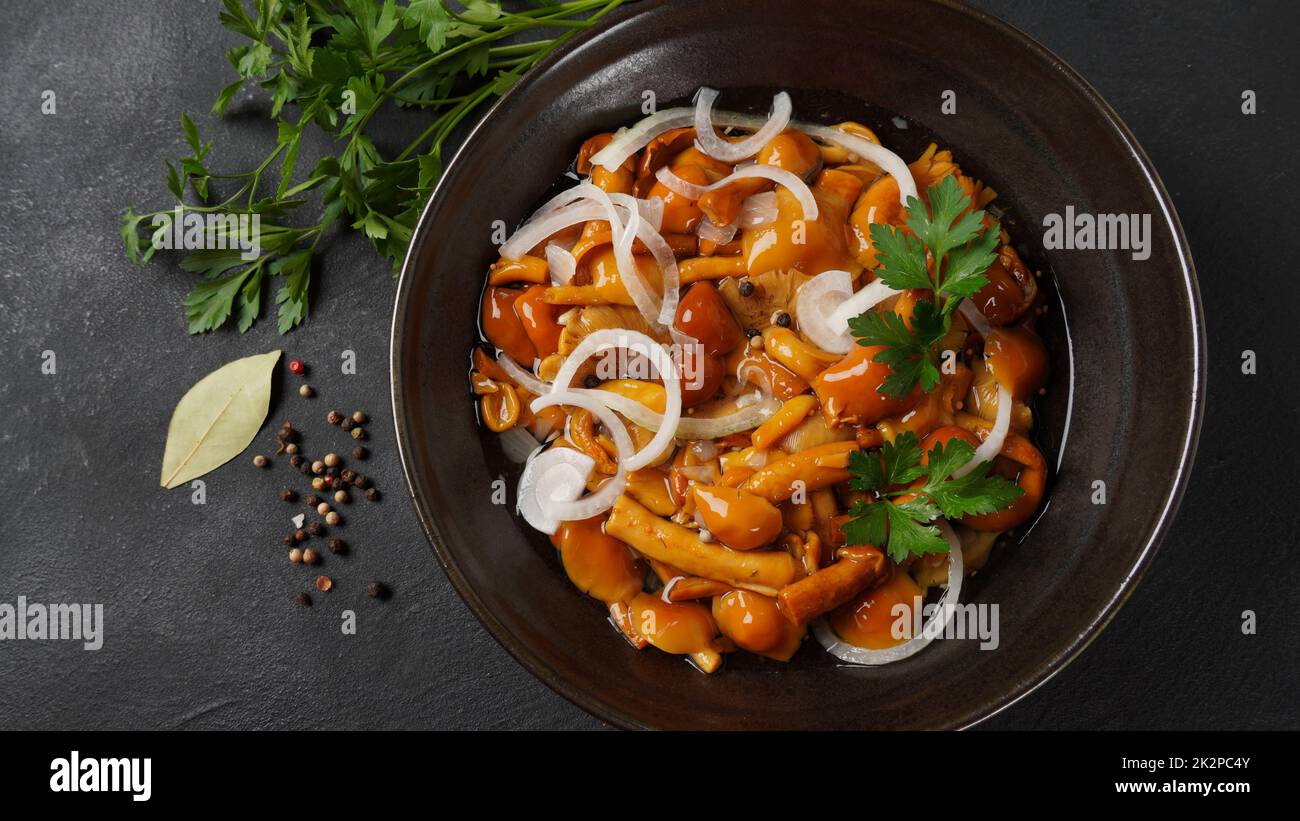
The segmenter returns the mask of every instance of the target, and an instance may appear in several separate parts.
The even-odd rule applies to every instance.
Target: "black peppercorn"
[[[739,292],[742,297],[748,297],[752,295],[754,291],[754,284],[747,279],[740,281],[739,288]]]
[[[314,537],[319,537],[323,535],[325,531],[323,525],[319,522],[312,522],[307,525],[307,532]]]
[[[286,443],[297,443],[300,439],[299,432],[290,427],[286,427],[280,433],[279,438]]]
[[[346,483],[351,483],[357,475],[356,471],[349,468],[344,468],[339,475],[339,478]]]
[[[371,480],[366,476],[362,474],[357,474],[354,478],[351,483],[353,486],[363,490],[369,488],[371,485]]]
[[[344,417],[339,424],[341,428],[345,431],[351,431],[355,427],[355,423],[348,417]]]
[[[381,494],[377,488],[371,487],[366,492],[366,497],[369,501],[376,502],[380,500]]]
[[[304,460],[302,456],[298,454],[293,454],[290,458],[290,463],[292,467],[297,468],[301,468],[304,462]]]
[[[304,460],[299,466],[300,472],[305,475],[311,475],[311,464]]]
[[[381,599],[387,598],[388,591],[385,585],[377,581],[372,581],[367,586],[367,595],[372,598]]]
[[[320,497],[315,494],[311,494],[305,499],[307,506],[314,509],[323,501]]]
[[[292,502],[296,500],[297,496],[296,492],[289,488],[285,488],[280,491],[279,498],[285,502]]]
[[[298,592],[295,596],[295,600],[300,606],[310,607],[312,604],[312,600],[309,594],[302,592]]]
[[[775,320],[777,325],[784,328],[788,328],[791,323],[791,318],[789,313],[783,311],[778,313]]]
[[[290,546],[294,543],[294,536],[291,534],[284,536],[283,542],[285,545]]]
[[[348,544],[344,540],[337,538],[329,540],[328,548],[332,554],[341,555],[348,553]]]
[[[327,420],[330,425],[338,425],[344,418],[341,413],[336,410],[330,410],[327,415]]]
[[[761,331],[757,329],[753,328],[747,328],[744,332],[748,338],[753,338],[761,335]]]
[[[368,459],[369,452],[365,447],[361,446],[353,447],[352,454],[353,458],[360,460]]]

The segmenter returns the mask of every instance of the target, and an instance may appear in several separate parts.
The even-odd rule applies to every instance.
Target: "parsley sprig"
[[[955,438],[946,443],[938,443],[924,456],[915,433],[905,432],[877,451],[856,451],[850,454],[851,489],[872,494],[873,501],[856,501],[849,511],[851,519],[842,527],[848,544],[872,545],[886,551],[895,562],[902,562],[910,556],[946,552],[949,545],[933,522],[940,516],[952,519],[995,512],[1011,505],[1024,491],[1013,482],[988,473],[992,463],[985,462],[960,478],[952,478],[952,473],[971,460],[975,449],[967,442]]]
[[[260,316],[264,285],[278,278],[282,284],[275,297],[281,334],[300,324],[307,315],[314,254],[330,228],[341,221],[364,234],[378,252],[399,268],[421,210],[442,171],[443,147],[452,130],[481,105],[506,91],[535,63],[624,0],[573,0],[547,3],[521,11],[508,11],[492,0],[411,0],[403,6],[391,0],[223,0],[220,24],[248,40],[225,55],[239,77],[221,91],[211,111],[223,116],[239,91],[251,84],[270,93],[270,115],[277,124],[276,145],[261,163],[245,171],[217,171],[210,166],[211,143],[204,143],[189,115],[182,115],[182,128],[191,153],[167,165],[167,184],[175,204],[155,211],[126,210],[121,231],[128,259],[143,266],[158,250],[151,241],[154,215],[182,213],[260,217],[260,255],[246,261],[238,248],[187,251],[180,267],[203,276],[183,302],[190,334],[213,330],[233,319],[241,333]],[[421,111],[428,128],[395,155],[375,144],[375,114],[386,106]],[[304,176],[297,167],[300,148],[314,126],[336,140],[337,152],[322,158]],[[559,35],[530,42],[498,42],[536,29]],[[224,229],[206,230],[205,237],[216,240]],[[305,208],[312,193],[319,207]]]
[[[924,391],[932,390],[941,378],[935,362],[936,347],[951,329],[951,317],[962,300],[975,294],[988,283],[985,273],[995,259],[1000,234],[996,226],[984,228],[985,211],[972,209],[969,197],[953,176],[945,177],[926,190],[926,204],[913,197],[906,206],[905,229],[885,224],[870,225],[870,235],[880,264],[874,273],[894,290],[918,289],[930,292],[930,299],[919,299],[915,306],[910,328],[894,311],[867,312],[849,321],[849,327],[861,346],[885,346],[872,359],[890,366],[893,372],[878,389],[881,393],[896,397],[905,396],[919,383]]]

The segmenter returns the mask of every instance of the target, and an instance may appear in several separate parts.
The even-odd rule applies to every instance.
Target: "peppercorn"
[[[290,456],[290,463],[292,467],[300,469],[303,465],[304,461],[302,456],[296,453]]]
[[[595,389],[599,387],[601,383],[601,380],[593,374],[585,376],[584,385],[587,389]]]
[[[341,518],[339,514],[333,510],[324,515],[326,523],[333,526],[341,524]]]
[[[351,436],[356,440],[361,440],[366,438],[366,432],[364,428],[360,427],[355,427],[351,432]]]
[[[299,467],[300,472],[305,475],[311,475],[311,465],[304,460]]]
[[[363,424],[367,421],[367,417],[365,413],[359,410],[354,412],[351,416],[352,420],[357,424]]]
[[[363,460],[368,458],[369,452],[364,446],[358,446],[353,448],[351,454],[354,459]]]
[[[739,294],[743,297],[748,297],[752,295],[754,291],[754,284],[747,279],[743,279],[739,284]]]
[[[292,456],[298,454],[299,450],[299,445],[291,443],[286,446],[286,452]]]
[[[294,359],[289,362],[288,368],[291,372],[299,375],[305,373],[305,365],[300,359]]]
[[[306,592],[298,592],[295,596],[295,600],[300,606],[310,607],[312,604],[312,599]]]
[[[326,417],[329,424],[334,425],[338,425],[342,420],[344,416],[336,410],[330,410]]]
[[[324,490],[325,486],[324,479],[320,477],[314,477],[311,482],[312,488],[315,490]]]
[[[328,546],[330,552],[337,555],[341,555],[347,553],[348,549],[347,543],[343,540],[338,538],[334,538],[329,541]]]
[[[355,427],[355,423],[351,419],[350,417],[344,417],[340,423],[340,427],[345,431],[351,431]]]
[[[293,548],[289,553],[289,559],[291,563],[302,563],[303,559],[303,551],[299,548]]]
[[[332,453],[327,453],[323,459],[324,465],[328,467],[335,467],[339,465],[340,460],[336,453],[330,452]]]
[[[325,531],[323,525],[319,522],[311,522],[306,527],[308,534],[314,537],[319,537],[323,535]]]
[[[749,346],[754,349],[761,349],[763,346],[763,340],[760,333],[750,337]]]
[[[346,467],[340,472],[339,476],[345,483],[352,483],[356,476],[358,475],[356,471]]]
[[[309,398],[314,396],[314,392],[313,388],[309,385],[303,384],[299,389],[299,395],[303,397]]]
[[[367,595],[372,598],[381,599],[387,598],[388,592],[386,586],[377,581],[372,581],[367,586]]]
[[[332,489],[335,484],[335,476],[324,476],[322,480],[324,488],[328,489]]]
[[[253,465],[259,468],[265,468],[269,463],[268,458],[260,453],[253,458]]]
[[[339,504],[345,504],[350,502],[350,496],[346,490],[340,489],[334,495],[335,502]]]
[[[311,468],[312,472],[318,475],[323,473],[325,469],[325,465],[323,461],[317,460],[312,463]]]
[[[300,441],[300,435],[298,431],[294,429],[286,422],[284,426],[277,436],[282,441],[286,443],[295,443]]]
[[[287,546],[292,546],[294,543],[294,538],[292,534],[284,536],[283,543]]]
[[[369,488],[371,484],[371,480],[366,476],[362,474],[357,474],[351,484],[355,487],[363,490]]]
[[[380,492],[377,488],[371,487],[366,492],[366,498],[372,502],[376,502],[380,500],[381,496]]]
[[[297,498],[296,492],[290,488],[285,488],[280,491],[279,498],[285,502],[294,502]]]
[[[307,536],[306,532],[301,529],[299,529],[294,532],[293,537],[295,541],[300,542],[306,540]]]
[[[321,574],[315,581],[316,588],[322,592],[328,592],[332,587],[332,578]]]
[[[310,548],[306,548],[303,552],[302,558],[304,563],[308,565],[312,565],[316,564],[318,560],[318,556],[314,550]]]
[[[788,328],[791,324],[791,317],[789,313],[781,310],[777,315],[774,323],[783,328]]]
[[[330,506],[326,502],[322,501],[317,506],[316,510],[319,515],[323,516],[330,512]]]
[[[755,328],[746,328],[744,332],[747,337],[751,339],[757,337],[761,335],[761,331]]]

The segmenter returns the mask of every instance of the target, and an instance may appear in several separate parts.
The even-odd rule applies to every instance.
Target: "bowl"
[[[1065,667],[1115,615],[1147,568],[1183,492],[1193,457],[1203,403],[1205,355],[1199,295],[1188,248],[1172,204],[1148,159],[1113,110],[1066,64],[1028,37],[985,13],[949,2],[902,0],[724,0],[682,4],[664,1],[632,5],[551,55],[497,102],[470,134],[444,174],[419,222],[401,275],[393,321],[391,358],[394,416],[403,465],[418,518],[452,584],[493,636],[525,667],[571,701],[618,727],[682,729],[890,729],[967,727],[1012,703]],[[517,225],[553,188],[587,136],[639,120],[650,93],[659,107],[688,99],[703,84],[723,90],[720,106],[765,112],[775,89],[790,91],[798,119],[828,123],[859,119],[909,161],[932,139],[951,149],[965,171],[997,189],[1006,227],[1050,293],[1044,327],[1054,376],[1036,410],[1053,478],[1042,513],[969,581],[962,599],[999,606],[998,647],[982,651],[975,640],[939,641],[905,662],[878,668],[843,667],[813,643],[786,665],[759,659],[730,659],[722,672],[709,677],[658,651],[633,652],[607,622],[603,607],[571,587],[548,540],[521,524],[512,511],[516,473],[502,457],[494,436],[479,430],[466,379],[486,267],[494,260],[493,224]],[[1142,251],[1044,249],[1044,221],[1072,214],[1148,214],[1147,258]],[[507,505],[493,492],[505,479]]]

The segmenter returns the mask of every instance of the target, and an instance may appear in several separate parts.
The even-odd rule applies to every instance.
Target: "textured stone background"
[[[252,94],[241,96],[224,122],[203,113],[232,74],[222,55],[237,40],[216,24],[218,2],[5,4],[0,53],[0,598],[104,602],[108,639],[97,654],[60,642],[0,642],[0,728],[596,728],[600,723],[555,695],[510,659],[483,631],[444,579],[404,497],[389,418],[387,343],[393,285],[387,266],[357,237],[339,237],[322,257],[310,322],[284,339],[267,320],[246,333],[188,337],[179,303],[193,279],[167,259],[137,271],[122,257],[118,217],[127,204],[152,207],[165,201],[161,159],[183,153],[178,114],[187,109],[216,146],[214,166],[255,164],[275,138]],[[1295,444],[1291,429],[1300,396],[1290,371],[1295,314],[1294,142],[1300,13],[1294,3],[992,1],[980,3],[1057,51],[1097,87],[1136,132],[1172,193],[1193,247],[1207,315],[1209,347],[1208,406],[1196,469],[1180,515],[1143,584],[1105,633],[1063,674],[983,726],[1001,728],[1300,728],[1294,685],[1297,670]],[[273,497],[287,474],[252,476],[246,458],[207,477],[207,505],[191,505],[187,491],[160,492],[156,480],[167,414],[194,379],[228,360],[279,346],[315,365],[319,399],[279,396],[271,418],[299,421],[314,453],[350,444],[321,421],[326,408],[364,408],[375,416],[369,472],[389,494],[383,502],[348,510],[353,556],[325,562],[337,588],[308,611],[291,604],[306,575],[283,560],[289,509]],[[364,597],[364,583],[384,579],[397,595],[382,605]],[[359,636],[340,636],[339,612],[351,608],[359,615]],[[1242,637],[1238,619],[1245,608],[1259,613],[1259,636]],[[1247,347],[1259,353],[1259,375],[1242,377],[1239,356]],[[1259,115],[1240,114],[1240,93],[1248,87],[1259,94]],[[337,374],[342,349],[357,351],[358,375]],[[48,348],[58,355],[58,375],[41,376],[39,355]],[[44,89],[57,92],[57,115],[38,113]]]

